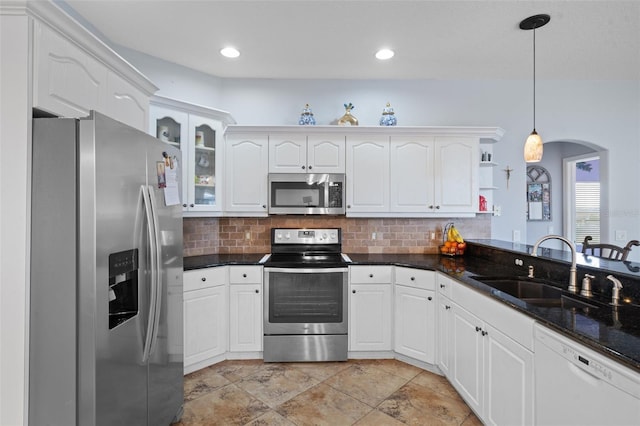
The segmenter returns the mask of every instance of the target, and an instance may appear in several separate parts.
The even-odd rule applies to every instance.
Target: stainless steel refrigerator
[[[37,118],[33,120],[33,135],[29,366],[29,425],[167,425],[182,415],[183,395],[182,277],[183,273],[182,207],[179,201],[181,156],[178,150],[146,134],[93,111],[86,119]]]

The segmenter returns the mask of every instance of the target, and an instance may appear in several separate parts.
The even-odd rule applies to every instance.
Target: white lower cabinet
[[[434,271],[429,271],[407,268],[395,267],[395,316],[394,349],[397,353],[431,364],[435,364],[435,334],[436,328],[435,323],[436,301],[434,288],[435,282],[435,275]]]
[[[484,411],[483,420],[485,424],[500,425],[530,425],[534,423],[534,353],[523,347],[490,325],[485,325],[484,356],[483,368],[484,372]]]
[[[191,372],[223,360],[227,347],[227,340],[228,319],[227,310],[228,302],[226,281],[227,267],[221,267],[185,271],[184,276],[184,367],[185,373]]]
[[[229,307],[229,352],[257,352],[262,351],[263,325],[262,311],[263,313],[262,266],[230,266]]]
[[[392,266],[350,266],[349,305],[349,351],[392,351],[392,309],[393,303],[392,278]]]
[[[441,317],[444,317],[448,335],[448,350],[440,349],[440,365],[445,364],[447,368],[447,377],[466,402],[485,424],[508,425],[533,425],[534,396],[534,370],[532,346],[533,320],[491,299],[461,285],[454,284],[452,292],[454,302],[449,301],[446,297],[441,298]],[[440,343],[446,342],[441,328]]]

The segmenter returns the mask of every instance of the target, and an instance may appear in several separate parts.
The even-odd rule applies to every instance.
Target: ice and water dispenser
[[[109,289],[108,293],[109,303],[109,328],[110,330],[138,314],[138,248],[109,254]]]

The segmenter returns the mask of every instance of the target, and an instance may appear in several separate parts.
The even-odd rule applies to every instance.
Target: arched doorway
[[[527,243],[532,244],[539,238],[548,234],[558,234],[578,243],[582,242],[584,227],[576,226],[578,220],[582,220],[584,214],[576,211],[576,177],[580,178],[580,173],[576,173],[578,164],[596,158],[598,159],[599,199],[599,224],[600,238],[604,241],[609,240],[608,229],[608,217],[606,213],[608,209],[608,152],[600,146],[589,142],[577,140],[560,140],[545,142],[543,161],[535,164],[548,170],[553,180],[553,188],[551,194],[551,221],[527,221]],[[551,241],[547,246],[560,249],[567,249],[563,244]],[[577,228],[582,229],[576,235]]]

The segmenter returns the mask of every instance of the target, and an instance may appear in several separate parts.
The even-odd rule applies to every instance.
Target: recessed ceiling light
[[[393,50],[387,49],[380,49],[375,55],[377,59],[383,60],[387,60],[393,57],[395,53],[394,52]]]
[[[222,49],[221,48],[220,52],[222,55],[228,58],[237,58],[240,54],[240,52],[236,49],[232,47],[226,47]]]

